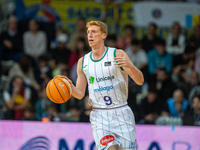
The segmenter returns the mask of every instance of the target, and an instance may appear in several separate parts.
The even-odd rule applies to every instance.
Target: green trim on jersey
[[[102,60],[104,58],[108,51],[108,46],[106,50],[106,51],[102,58],[98,60],[93,60],[92,57],[92,51],[90,54],[90,59],[94,62],[98,62]]]
[[[116,48],[113,53],[114,57],[116,57]],[[123,71],[125,70],[121,67],[118,67]],[[116,61],[116,63],[117,63],[117,62]]]
[[[114,49],[113,54],[114,57],[116,57],[116,53],[115,55],[116,52],[116,49]]]
[[[82,70],[83,72],[84,61],[84,57],[86,56],[83,56],[82,63]]]

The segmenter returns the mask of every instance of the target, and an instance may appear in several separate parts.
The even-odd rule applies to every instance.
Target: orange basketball
[[[72,88],[71,84],[68,81],[68,80],[62,77],[57,77],[59,78],[54,78],[48,82],[46,89],[46,92],[49,99],[55,103],[63,103],[69,100],[71,96],[72,92]]]

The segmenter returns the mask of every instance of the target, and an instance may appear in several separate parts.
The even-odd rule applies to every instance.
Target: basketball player
[[[134,116],[131,110],[127,104],[128,88],[128,74],[138,85],[142,85],[144,81],[143,75],[140,70],[138,70],[130,60],[126,53],[122,50],[118,50],[115,48],[107,47],[104,45],[104,41],[107,35],[107,26],[103,22],[97,21],[92,21],[87,23],[87,35],[89,44],[92,49],[92,51],[87,54],[83,57],[79,59],[77,67],[77,72],[78,76],[76,86],[72,85],[72,94],[75,98],[82,99],[84,96],[87,84],[88,83],[89,94],[90,102],[93,108],[92,112],[90,114],[90,121],[92,126],[93,132],[93,136],[98,150],[136,150],[136,140],[135,121]]]

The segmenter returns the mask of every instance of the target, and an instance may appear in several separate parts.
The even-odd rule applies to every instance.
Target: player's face
[[[106,34],[101,32],[100,27],[95,25],[91,25],[93,26],[89,26],[87,32],[88,42],[90,47],[94,47],[100,44],[104,43],[104,39],[106,38]]]

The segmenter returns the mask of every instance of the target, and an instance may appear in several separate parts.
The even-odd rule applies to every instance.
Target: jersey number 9
[[[112,103],[112,99],[108,96],[104,96],[104,100],[106,105],[111,105]]]

